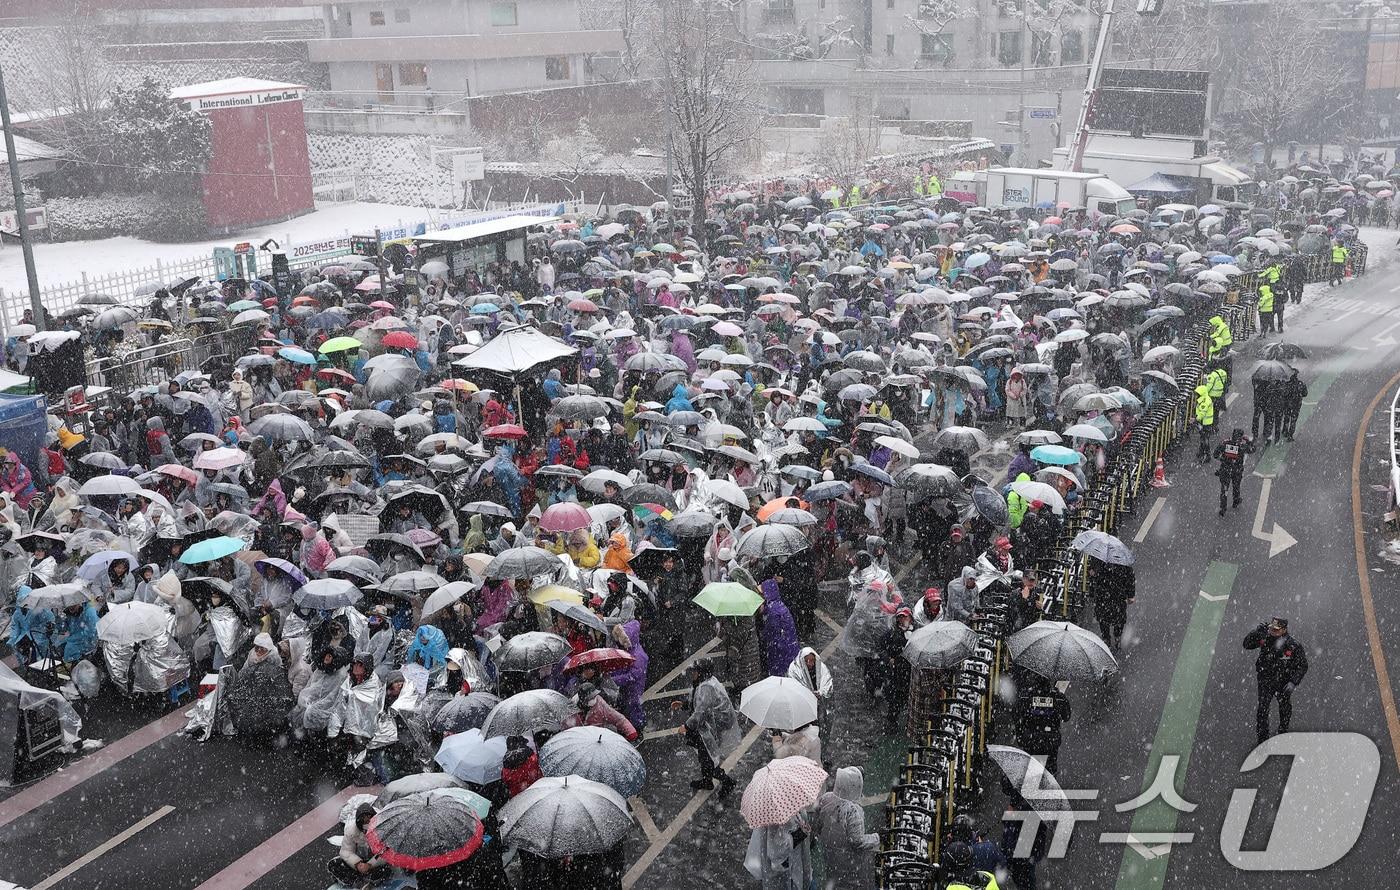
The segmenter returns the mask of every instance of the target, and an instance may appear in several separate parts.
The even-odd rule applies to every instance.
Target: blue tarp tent
[[[47,430],[47,399],[43,396],[0,394],[0,446],[17,453],[28,467],[33,468],[36,464]]]

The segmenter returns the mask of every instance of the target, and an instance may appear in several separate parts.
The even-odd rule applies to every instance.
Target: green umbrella
[[[319,352],[327,355],[332,353],[346,351],[363,347],[364,343],[353,337],[344,336],[333,338],[328,340],[319,347]]]
[[[742,584],[731,582],[717,582],[706,585],[692,601],[716,617],[743,617],[752,616],[763,602],[762,597]]]
[[[247,546],[245,542],[238,538],[227,536],[222,536],[201,541],[193,545],[180,556],[180,563],[192,565],[213,561],[243,550]]]

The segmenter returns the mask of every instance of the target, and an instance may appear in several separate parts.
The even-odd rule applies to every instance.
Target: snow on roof
[[[416,236],[412,240],[423,243],[444,242],[463,242],[483,237],[520,230],[534,226],[540,226],[556,221],[559,217],[515,215]]]
[[[60,150],[19,134],[15,132],[14,139],[17,159],[22,162],[27,161],[58,160],[65,158],[65,153]]]
[[[294,90],[304,90],[307,86],[297,84],[273,81],[248,77],[235,77],[184,86],[172,90],[170,97],[177,100],[185,100],[215,96],[271,91]]]

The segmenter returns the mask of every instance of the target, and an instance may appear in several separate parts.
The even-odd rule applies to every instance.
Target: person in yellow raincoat
[[[600,565],[601,557],[599,550],[590,532],[586,528],[576,530],[572,535],[567,545],[567,552],[574,564],[580,568],[589,569],[596,568]]]
[[[622,531],[612,533],[609,539],[607,550],[603,558],[603,567],[609,569],[631,574],[632,570],[629,564],[633,554],[626,536]]]

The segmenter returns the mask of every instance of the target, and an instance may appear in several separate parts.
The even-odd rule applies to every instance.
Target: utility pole
[[[386,286],[385,263],[383,256],[383,245],[381,231],[380,227],[376,227],[375,234],[376,255],[375,259],[378,272],[379,294],[379,299],[383,300],[385,297]]]
[[[2,69],[0,69],[0,124],[4,131],[4,139],[14,197],[17,226],[25,266],[33,319],[37,330],[42,331],[46,328],[44,311],[42,306],[28,223],[22,182]]]

